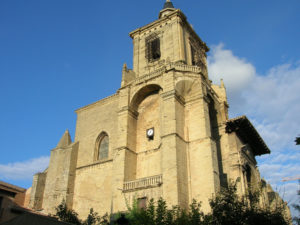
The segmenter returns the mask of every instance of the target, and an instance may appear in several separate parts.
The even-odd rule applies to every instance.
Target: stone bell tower
[[[125,162],[125,169],[119,180],[118,187],[124,180],[123,193],[126,199],[131,199],[137,196],[138,199],[163,197],[169,204],[187,207],[193,199],[206,199],[203,203],[204,207],[208,208],[208,199],[220,188],[220,175],[218,154],[220,156],[219,139],[219,125],[227,119],[227,108],[226,95],[224,86],[213,86],[208,78],[206,56],[208,48],[195,32],[188,22],[186,17],[179,9],[175,9],[171,1],[167,1],[159,14],[158,20],[131,32],[130,36],[133,40],[133,70],[129,70],[125,64],[123,68],[122,86],[119,92],[119,125],[121,125],[119,147],[124,149],[124,154],[120,160]],[[150,179],[159,180],[154,185]],[[139,182],[145,182],[143,187],[139,186]],[[120,199],[121,192],[115,198]],[[152,136],[148,137],[148,130]]]

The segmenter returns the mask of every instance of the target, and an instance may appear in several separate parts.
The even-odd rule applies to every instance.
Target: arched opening
[[[161,87],[157,85],[153,84],[141,88],[133,97],[130,104],[130,109],[134,112],[130,115],[128,123],[129,124],[128,131],[130,135],[128,135],[128,145],[135,154],[128,157],[131,170],[126,171],[128,179],[138,179],[161,174],[161,163],[160,142],[161,144],[160,135],[160,118],[161,98],[160,94]]]
[[[109,137],[107,133],[106,132],[102,132],[98,137],[96,141],[95,148],[95,154],[94,159],[96,160],[100,160],[107,159],[109,155]]]

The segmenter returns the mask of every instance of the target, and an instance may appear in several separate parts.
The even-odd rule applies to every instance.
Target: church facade
[[[186,16],[168,0],[159,14],[159,19],[130,33],[133,43],[133,70],[123,66],[121,87],[115,94],[76,110],[77,118],[75,138],[73,143],[67,130],[56,147],[51,152],[49,166],[45,171],[34,176],[30,202],[30,208],[47,213],[55,213],[55,207],[65,200],[68,206],[78,212],[80,217],[86,217],[91,207],[100,214],[125,211],[135,198],[142,207],[148,200],[163,197],[169,205],[178,205],[185,208],[195,199],[202,202],[202,210],[209,211],[208,200],[230,182],[236,182],[239,194],[245,194],[248,188],[265,188],[263,204],[269,204],[268,193],[272,189],[261,180],[256,164],[255,156],[271,153],[269,149],[246,116],[228,119],[228,106],[224,84],[216,85],[209,80],[206,57],[209,48],[199,37],[188,22]]]

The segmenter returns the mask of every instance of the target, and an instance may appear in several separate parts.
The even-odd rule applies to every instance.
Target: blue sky
[[[132,42],[128,35],[130,31],[154,21],[163,5],[164,0],[99,1],[61,0],[1,0],[0,5],[0,141],[0,179],[26,188],[31,186],[33,173],[43,170],[47,165],[51,149],[55,147],[65,130],[69,129],[74,139],[76,116],[74,110],[112,94],[120,87],[122,65],[125,61],[130,68],[132,64]],[[210,78],[217,83],[223,77],[227,88],[231,117],[246,114],[256,127],[272,151],[271,155],[258,157],[259,166],[262,176],[281,192],[285,194],[285,199],[293,203],[298,185],[297,182],[282,183],[281,178],[300,174],[300,147],[294,145],[294,139],[300,132],[300,99],[299,95],[300,83],[300,0],[250,0],[219,0],[203,1],[187,0],[183,1],[173,0],[175,7],[182,10],[198,34],[211,49],[208,57]]]

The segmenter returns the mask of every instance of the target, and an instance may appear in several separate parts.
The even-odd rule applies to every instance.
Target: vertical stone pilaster
[[[48,174],[44,173],[38,173],[34,175],[33,180],[32,188],[30,196],[30,199],[29,208],[36,210],[41,210],[42,208],[44,191],[45,187],[46,175]]]
[[[163,184],[163,198],[167,201],[169,205],[178,205],[185,209],[188,205],[188,189],[187,166],[186,148],[187,144],[183,138],[183,134],[184,120],[181,118],[184,118],[184,114],[182,114],[182,107],[178,101],[175,90],[172,90],[167,92],[162,93],[163,102],[162,107],[162,140],[162,162]]]
[[[113,163],[112,192],[112,201],[111,210],[113,213],[126,210],[126,202],[125,197],[122,191],[123,189],[123,184],[126,179],[133,178],[134,165],[136,158],[134,154],[132,156],[132,149],[129,148],[128,142],[132,142],[131,147],[135,141],[129,140],[130,133],[128,128],[132,126],[132,113],[129,107],[129,88],[125,88],[120,90],[119,95],[118,127],[118,134],[117,147],[114,151]]]
[[[202,206],[204,211],[209,211],[210,209],[208,201],[219,189],[220,184],[219,177],[219,173],[217,156],[216,145],[215,141],[212,139],[211,134],[209,112],[207,101],[203,97],[199,97],[198,99],[194,100],[188,104],[189,120],[187,121],[189,129],[189,149],[190,171],[190,175],[191,195],[192,199],[201,200],[202,202]]]
[[[163,198],[171,205],[178,205],[179,201],[178,190],[178,178],[177,163],[176,140],[176,119],[175,94],[175,90],[163,93],[162,94],[162,99],[163,103],[162,110],[162,131],[161,135],[162,147],[162,162],[163,184]]]

